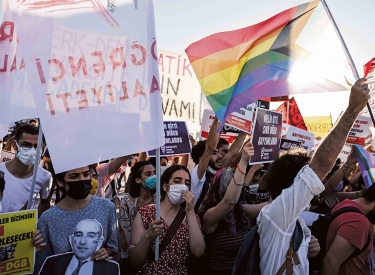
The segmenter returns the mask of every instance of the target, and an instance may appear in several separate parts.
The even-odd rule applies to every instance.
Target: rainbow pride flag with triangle
[[[362,147],[358,145],[353,145],[352,148],[356,156],[361,172],[366,188],[368,188],[372,185],[375,180],[375,156],[374,156],[367,151]]]
[[[255,25],[232,31],[217,33],[204,38],[190,45],[186,50],[189,59],[201,86],[203,92],[219,120],[223,124],[229,114],[244,106],[254,102],[260,98],[307,93],[316,93],[340,91],[348,90],[354,81],[354,77],[348,65],[343,49],[323,6],[318,0],[291,8]]]

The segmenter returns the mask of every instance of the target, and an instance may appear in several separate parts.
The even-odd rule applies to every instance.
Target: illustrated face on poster
[[[101,248],[104,240],[103,227],[96,219],[83,219],[77,223],[72,234],[67,238],[72,248],[72,252],[63,253],[47,257],[38,275],[57,274],[70,274],[87,275],[92,274],[97,275],[102,274],[119,275],[119,268],[118,263],[110,260],[96,261],[92,261],[91,258],[95,252]]]

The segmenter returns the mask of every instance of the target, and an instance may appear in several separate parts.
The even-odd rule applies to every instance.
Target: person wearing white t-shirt
[[[16,157],[12,160],[8,162],[0,164],[0,172],[2,172],[5,186],[2,196],[2,213],[18,211],[27,207],[32,181],[36,151],[38,136],[38,128],[30,124],[26,124],[19,127],[16,132],[14,141],[12,141],[12,146],[16,152]],[[48,199],[51,174],[44,169],[38,166],[34,192],[31,204],[31,209],[38,208],[38,214],[39,216],[50,207],[50,203]],[[37,206],[37,195],[40,194],[40,201],[38,207]]]
[[[299,149],[285,153],[275,160],[262,178],[260,184],[265,186],[270,193],[272,199],[272,203],[262,208],[258,218],[258,231],[260,238],[259,242],[260,248],[260,264],[261,274],[309,274],[309,257],[315,257],[320,250],[318,240],[312,236],[311,232],[299,215],[307,208],[314,195],[318,195],[325,189],[322,181],[331,169],[345,142],[351,128],[360,111],[366,106],[369,91],[364,79],[360,79],[352,86],[348,107],[341,117],[336,125],[330,132],[318,148],[311,161],[308,153]],[[285,261],[291,261],[291,257],[286,257],[297,219],[302,227],[303,239],[297,253],[300,264],[293,263],[284,265]],[[288,266],[292,266],[293,270],[286,271]],[[334,274],[328,272],[324,274]]]

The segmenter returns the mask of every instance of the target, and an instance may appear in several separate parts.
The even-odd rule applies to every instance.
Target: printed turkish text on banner
[[[34,268],[34,262],[35,248],[31,243],[33,235],[36,229],[37,221],[37,210],[28,210],[26,211],[22,211],[5,214],[0,214],[0,268],[1,274],[8,275],[29,274],[33,272]]]

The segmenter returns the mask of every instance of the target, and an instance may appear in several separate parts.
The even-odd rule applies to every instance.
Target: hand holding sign
[[[254,147],[252,143],[250,142],[243,147],[241,161],[242,162],[247,164],[252,156],[254,155]]]

